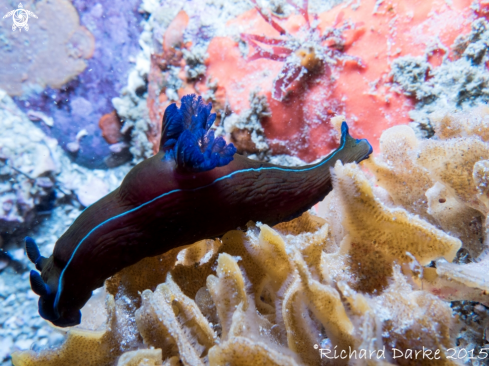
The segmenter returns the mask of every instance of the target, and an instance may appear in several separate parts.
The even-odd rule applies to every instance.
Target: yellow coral
[[[137,324],[146,345],[162,349],[167,358],[179,354],[184,365],[204,365],[200,358],[214,343],[213,331],[195,303],[186,297],[172,280],[170,276],[166,282],[158,286],[154,293],[147,289],[142,294],[142,304],[135,314]]]
[[[480,106],[470,111],[470,113],[464,112],[451,113],[444,111],[437,111],[430,116],[430,120],[434,128],[437,137],[443,140],[455,138],[474,136],[480,138],[484,141],[489,141],[489,107],[486,105],[480,105]]]
[[[425,192],[428,202],[428,212],[436,221],[441,228],[448,232],[456,233],[457,237],[461,239],[466,250],[468,250],[473,258],[477,258],[485,249],[485,245],[482,240],[483,234],[483,217],[480,212],[470,207],[456,199],[442,183],[438,182]]]
[[[119,345],[123,340],[123,335],[117,331],[118,325],[116,306],[113,296],[109,296],[107,300],[107,311],[109,315],[107,321],[107,330],[93,331],[81,329],[72,329],[68,331],[65,343],[58,349],[54,351],[37,354],[32,351],[28,351],[20,353],[13,353],[12,358],[13,365],[20,366],[41,365],[64,366],[68,365],[92,366],[113,364],[122,351],[117,352],[113,352],[112,349],[119,350]]]
[[[487,210],[484,204],[478,200],[477,188],[473,179],[473,170],[476,163],[489,157],[489,144],[482,141],[477,138],[457,138],[449,140],[439,141],[430,140],[422,143],[417,163],[429,170],[434,180],[442,183],[450,189],[455,197],[470,207],[485,214]]]
[[[222,336],[225,340],[231,327],[233,314],[232,309],[237,307],[240,303],[246,309],[248,304],[244,284],[244,279],[235,259],[227,254],[224,253],[219,256],[218,260],[217,277],[212,275],[207,278],[207,286],[216,306],[218,315],[221,321],[222,331]]]
[[[381,141],[382,155],[364,165],[370,168],[370,175],[354,164],[343,166],[339,161],[334,169],[334,189],[317,208],[320,217],[307,213],[292,221],[272,227],[259,223],[249,223],[246,231],[233,230],[216,240],[205,240],[138,263],[125,269],[106,281],[106,325],[101,328],[99,318],[104,316],[102,293],[92,299],[82,314],[92,319],[68,331],[65,343],[56,350],[18,352],[12,356],[15,365],[212,365],[338,365],[347,364],[388,365],[387,359],[396,364],[426,364],[453,365],[452,360],[446,358],[447,349],[455,347],[454,339],[460,327],[446,300],[470,300],[489,305],[487,234],[489,144],[485,142],[487,110],[479,109],[466,127],[463,116],[433,117],[438,140],[419,141],[409,126],[399,126],[384,132]],[[403,352],[427,349],[440,352],[441,360],[393,359],[393,347]],[[342,358],[330,359],[323,356],[335,352],[353,352],[355,359]],[[368,353],[369,358],[356,359]],[[471,263],[460,264],[462,259]]]
[[[380,140],[380,144],[381,156],[367,160],[365,164],[375,176],[377,184],[387,190],[390,194],[395,204],[403,207],[412,213],[417,214],[425,218],[428,218],[427,211],[428,207],[425,195],[426,190],[433,186],[428,171],[415,163],[415,153],[419,146],[420,142],[416,137],[414,132],[410,127],[401,125],[390,128],[383,133]]]
[[[356,240],[367,242],[377,249],[391,257],[403,260],[407,259],[406,252],[412,253],[423,266],[435,259],[442,257],[452,261],[461,245],[460,241],[450,236],[421,219],[410,214],[401,208],[391,209],[387,207],[374,197],[371,185],[356,164],[343,166],[338,162],[335,167],[337,183],[336,187],[342,200],[345,211],[344,225],[349,230],[352,242]]]
[[[215,348],[210,351],[209,359],[209,363],[213,365],[226,365],[245,366],[249,365],[292,366],[298,365],[293,359],[269,348],[267,344],[257,344],[244,337],[237,337],[226,342],[218,348]]]
[[[450,323],[446,318],[447,312],[426,313],[426,307],[445,309],[442,302],[433,296],[426,299],[403,281],[402,289],[389,287],[378,297],[366,297],[343,282],[338,282],[322,270],[327,256],[323,251],[329,244],[328,223],[308,213],[288,224],[281,224],[275,229],[265,225],[251,226],[246,233],[234,231],[224,236],[222,245],[200,242],[183,250],[180,254],[170,253],[165,256],[147,259],[123,271],[106,283],[109,293],[115,289],[115,297],[119,299],[118,311],[110,310],[112,295],[109,295],[109,318],[107,331],[69,331],[67,342],[58,350],[35,354],[31,352],[17,353],[14,359],[17,365],[48,365],[65,364],[79,354],[81,344],[88,353],[97,354],[97,360],[88,364],[109,365],[115,362],[152,363],[158,353],[131,353],[131,347],[139,348],[142,341],[129,335],[134,331],[133,324],[115,321],[117,314],[135,321],[138,335],[145,345],[161,351],[162,363],[171,364],[178,360],[185,365],[255,364],[260,365],[315,365],[323,362],[318,347],[327,340],[325,348],[336,346],[338,350],[373,350],[384,346],[382,339],[373,345],[370,340],[380,332],[389,331],[392,336],[390,342],[402,342],[408,347],[413,330],[408,332],[396,327],[392,317],[384,317],[397,311],[395,318],[401,324],[411,318],[413,313],[420,314],[418,323],[426,327],[434,325],[436,332],[425,335],[422,342],[429,347],[447,347],[446,330]],[[196,263],[202,262],[202,247],[206,249],[216,265],[215,275],[209,275],[203,287],[196,292],[194,301],[174,280],[174,272],[178,266],[196,267]],[[153,291],[143,291],[140,298],[131,296],[139,286],[150,285],[166,271],[166,280]],[[395,293],[405,296],[405,304],[411,306],[410,311],[398,312]],[[441,324],[436,328],[441,316],[446,326],[439,337]],[[391,270],[387,275],[402,278],[402,274]],[[159,263],[168,263],[159,271],[154,271]],[[191,281],[180,281],[192,288],[196,284]],[[335,360],[336,364],[346,364],[348,360]],[[352,270],[346,261],[344,271]],[[172,262],[181,264],[175,267],[168,264]],[[209,269],[202,263],[204,273]],[[260,306],[254,303],[259,298]]]
[[[118,361],[117,366],[161,366],[162,353],[161,349],[142,349],[135,351],[130,351],[125,353],[120,357]]]
[[[353,346],[353,339],[352,335],[354,328],[346,313],[344,306],[337,291],[329,285],[325,285],[313,279],[307,269],[304,262],[300,259],[296,259],[297,269],[300,275],[307,301],[311,304],[311,308],[318,319],[325,328],[329,338],[342,349],[348,349],[349,346]]]

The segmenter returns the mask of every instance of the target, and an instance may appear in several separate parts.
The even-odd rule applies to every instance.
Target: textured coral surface
[[[326,12],[316,13],[310,10],[307,1],[292,2],[252,1],[254,8],[227,22],[227,32],[211,39],[206,50],[204,74],[192,79],[184,71],[192,67],[186,54],[196,49],[195,45],[179,43],[178,51],[169,51],[154,57],[150,74],[148,104],[153,123],[159,125],[161,112],[172,97],[168,91],[169,84],[173,84],[179,94],[196,91],[215,100],[224,115],[224,128],[240,151],[294,155],[306,161],[312,161],[332,150],[338,137],[329,121],[333,115],[344,114],[354,133],[367,137],[377,151],[380,134],[390,126],[409,123],[410,113],[415,105],[417,88],[409,89],[400,80],[416,80],[420,84],[430,77],[430,71],[442,63],[447,69],[451,61],[461,56],[451,49],[458,36],[469,32],[471,23],[479,16],[469,0],[458,0],[447,3],[439,0],[419,1],[390,0],[386,1],[365,0],[337,6]],[[394,67],[396,61],[408,56],[422,61],[425,69],[410,67]],[[176,17],[173,30],[185,34],[186,23],[179,22]],[[173,69],[171,78],[160,73]]]
[[[485,360],[453,359],[447,358],[453,351],[472,350],[476,358],[486,341],[485,331],[489,325],[489,288],[487,281],[489,263],[486,232],[488,162],[489,109],[482,107],[469,113],[431,115],[437,138],[419,141],[408,126],[393,127],[382,134],[380,156],[358,165],[336,163],[334,190],[316,208],[316,216],[309,212],[294,220],[272,227],[251,221],[245,230],[230,231],[219,239],[201,241],[140,262],[123,270],[105,282],[106,296],[94,296],[83,310],[82,325],[68,330],[65,343],[57,349],[13,353],[13,365],[291,365],[346,364],[455,365],[460,361],[483,365]],[[394,348],[400,352],[420,351],[423,347],[439,354],[439,360],[395,358]],[[356,351],[351,358],[329,359],[336,351]]]

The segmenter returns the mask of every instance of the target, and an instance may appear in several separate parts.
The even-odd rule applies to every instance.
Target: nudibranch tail
[[[340,146],[337,151],[337,152],[341,154],[340,160],[344,163],[350,162],[354,162],[358,163],[368,158],[373,151],[371,144],[365,139],[355,139],[349,134],[349,130],[348,126],[346,122],[342,122],[341,129],[341,135]]]
[[[214,131],[209,131],[216,118],[216,113],[210,113],[213,105],[210,103],[206,105],[201,97],[193,94],[182,97],[180,109],[174,104],[170,105],[165,111],[163,119],[163,126],[160,149],[164,151],[166,159],[174,159],[178,167],[188,171],[201,172],[206,171],[229,164],[233,159],[236,149],[233,144],[227,144],[223,138],[214,136]]]

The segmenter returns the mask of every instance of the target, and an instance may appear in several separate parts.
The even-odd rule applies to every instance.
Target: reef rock
[[[52,151],[58,143],[54,139],[49,138],[27,118],[16,106],[6,92],[0,89],[0,216],[0,233],[8,232],[20,227],[27,227],[33,220],[37,211],[49,210],[53,200],[55,177],[57,167],[52,155]]]
[[[39,1],[32,5],[22,3],[37,15],[39,19],[29,19],[30,30],[26,32],[13,32],[9,29],[4,29],[4,33],[9,37],[18,37],[10,43],[9,57],[15,57],[23,60],[17,72],[25,87],[20,88],[15,100],[25,113],[42,113],[55,121],[51,127],[44,129],[45,133],[57,139],[59,144],[77,164],[91,168],[101,168],[113,167],[129,160],[130,155],[124,145],[123,151],[115,152],[109,146],[114,144],[113,139],[105,140],[99,124],[101,118],[115,109],[111,102],[112,98],[119,96],[128,82],[128,76],[135,63],[135,58],[140,49],[139,40],[143,16],[139,11],[140,1],[99,1],[92,3],[81,0]],[[47,79],[57,77],[56,82],[45,82],[36,87],[34,81]],[[2,68],[0,75],[4,71],[11,77],[17,75],[9,68]],[[88,133],[82,138],[76,138],[83,129]],[[25,39],[29,46],[20,47],[19,42]],[[72,149],[72,143],[78,143],[78,149]],[[39,48],[43,53],[34,54]],[[10,23],[3,21],[2,26]],[[45,37],[49,44],[44,44]]]
[[[64,0],[34,2],[26,1],[22,4],[24,8],[36,14],[38,19],[32,17],[28,20],[29,32],[11,31],[11,20],[2,22],[3,45],[0,49],[0,57],[4,66],[0,72],[0,88],[4,89],[10,96],[19,96],[30,88],[49,86],[53,88],[58,88],[81,73],[87,67],[86,60],[94,54],[95,42],[93,35],[84,27],[80,25],[80,20],[77,12],[70,1]],[[9,8],[2,5],[2,9]],[[5,0],[3,5],[8,5]]]
[[[156,55],[150,71],[148,104],[153,123],[158,126],[162,109],[179,94],[196,91],[204,97],[213,100],[221,111],[229,139],[233,139],[241,150],[250,153],[260,153],[259,158],[282,154],[289,154],[310,162],[332,150],[336,143],[337,137],[329,121],[333,115],[343,114],[354,131],[368,139],[377,151],[380,134],[389,126],[409,123],[416,99],[416,93],[427,88],[422,83],[428,79],[428,71],[444,63],[437,73],[456,75],[462,68],[467,76],[461,77],[458,90],[470,89],[474,91],[468,99],[485,95],[485,91],[477,92],[487,79],[481,67],[466,62],[463,66],[451,62],[461,55],[450,46],[456,44],[463,54],[463,46],[475,52],[480,49],[484,41],[483,30],[455,42],[457,36],[469,33],[471,24],[479,15],[470,0],[457,0],[448,4],[435,0],[419,3],[395,0],[386,1],[365,0],[339,5],[327,11],[316,12],[311,1],[250,1],[255,7],[226,22],[226,32],[215,32],[205,48],[204,64],[197,63],[204,73],[196,79],[189,78],[185,70],[195,66],[185,53],[202,54],[197,44],[181,42],[175,52]],[[431,93],[434,97],[452,93],[447,80]],[[195,17],[190,17],[188,24],[179,23],[181,33],[194,26]],[[419,67],[415,67],[406,60],[418,59]],[[482,56],[477,59],[479,64],[485,60]]]

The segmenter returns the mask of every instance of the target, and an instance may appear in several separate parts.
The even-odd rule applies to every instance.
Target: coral
[[[111,332],[116,328],[117,324],[124,321],[117,316],[116,302],[113,297],[109,297],[107,301],[107,308],[109,316],[107,322],[107,330],[92,331],[80,329],[73,329],[68,333],[66,341],[61,347],[57,354],[47,354],[39,360],[32,351],[25,353],[20,360],[14,354],[12,358],[13,363],[19,365],[32,365],[38,362],[55,365],[66,365],[66,359],[78,360],[79,364],[90,365],[98,365],[107,364],[115,360],[117,356],[112,352],[110,348],[117,347],[117,344],[123,341],[123,336],[128,334],[119,334]]]
[[[336,205],[345,208],[336,214],[340,216],[343,223],[341,231],[332,227],[333,231],[340,232],[336,240],[340,247],[338,251],[325,255],[321,270],[325,278],[331,278],[338,282],[343,281],[348,281],[353,289],[371,293],[379,293],[388,286],[388,279],[392,274],[392,264],[393,260],[403,263],[410,262],[413,255],[423,265],[429,264],[433,260],[442,257],[452,261],[461,245],[460,241],[448,235],[427,222],[399,207],[391,208],[379,200],[375,195],[369,182],[360,170],[348,165],[344,167],[338,164],[335,168],[338,183],[334,191],[319,210],[320,214],[331,222],[336,216],[325,215],[324,211],[329,209],[330,205]],[[351,271],[344,271],[344,267],[350,267]]]
[[[381,136],[381,156],[366,162],[376,179],[376,183],[387,190],[395,203],[402,206],[462,240],[464,247],[474,259],[478,257],[485,251],[484,234],[485,217],[488,213],[485,198],[485,158],[489,153],[489,146],[485,140],[487,136],[485,118],[487,111],[486,107],[480,107],[469,112],[460,112],[454,115],[440,112],[431,116],[437,140],[418,140],[410,127],[402,126],[389,129]]]
[[[258,92],[254,92],[249,95],[250,101],[250,109],[243,111],[240,115],[232,114],[226,117],[221,125],[223,125],[223,132],[225,132],[228,139],[233,142],[240,153],[263,153],[270,150],[264,136],[264,130],[262,126],[262,121],[271,115],[270,114],[267,99],[263,96],[259,95]]]
[[[53,354],[46,353],[41,359],[32,350],[23,354],[13,354],[12,358],[14,365],[31,365],[39,362],[56,365],[64,365],[68,362],[76,362],[80,365],[90,365],[97,366],[116,363],[119,356],[130,352],[129,359],[143,339],[137,330],[134,314],[141,301],[138,293],[141,289],[154,287],[159,283],[163,282],[169,269],[173,267],[178,253],[174,250],[162,256],[147,258],[139,263],[146,267],[156,269],[147,273],[146,277],[138,279],[138,272],[140,268],[129,267],[120,272],[106,283],[106,287],[108,294],[105,304],[106,309],[100,311],[104,306],[104,302],[95,297],[87,305],[95,316],[101,314],[107,314],[106,322],[94,330],[91,321],[82,323],[78,328],[70,329],[67,333],[66,342]]]
[[[144,291],[142,295],[142,305],[136,312],[136,322],[146,345],[161,349],[166,357],[178,356],[180,350],[185,349],[182,363],[192,365],[204,365],[199,357],[204,356],[203,351],[212,347],[216,342],[214,332],[194,301],[183,294],[170,275],[166,282],[158,286],[154,293],[149,290]]]
[[[305,21],[304,27],[305,31],[297,39],[277,22],[278,17],[273,14],[269,14],[260,8],[255,0],[251,0],[259,15],[279,33],[282,38],[270,38],[259,35],[243,33],[240,37],[254,48],[254,52],[247,57],[249,61],[264,58],[285,63],[273,83],[272,98],[282,101],[292,84],[301,80],[308,74],[318,73],[321,67],[325,68],[329,74],[329,64],[344,63],[348,60],[355,61],[361,66],[361,60],[341,53],[345,46],[344,31],[351,29],[351,25],[345,22],[342,27],[336,28],[336,23],[330,28],[321,34],[321,30],[317,27],[317,18],[314,17],[316,25],[311,27],[308,10],[308,0],[304,1],[302,7],[297,6],[293,1],[289,3],[295,6]],[[270,50],[263,48],[260,43],[272,48]]]
[[[430,220],[427,213],[428,207],[425,192],[433,185],[427,171],[415,163],[415,151],[421,142],[417,139],[414,130],[407,126],[398,126],[389,129],[384,132],[380,139],[380,144],[381,160],[377,159],[371,159],[366,163],[371,171],[375,174],[377,184],[389,192],[394,204],[404,207],[410,212],[421,216],[426,219]]]
[[[120,357],[118,361],[117,366],[160,366],[161,364],[162,354],[160,349],[150,349],[152,350],[145,349],[140,350],[127,352]]]
[[[482,102],[486,103],[489,99],[489,75],[486,65],[488,59],[486,53],[489,36],[487,21],[483,18],[478,18],[471,25],[471,31],[467,34],[463,34],[458,37],[452,46],[453,58],[448,57],[448,49],[443,50],[444,55],[441,64],[434,64],[431,60],[432,55],[429,51],[424,55],[416,57],[406,56],[396,59],[392,64],[392,72],[394,84],[398,85],[404,94],[414,97],[417,101],[415,109],[410,115],[414,122],[427,130],[432,130],[432,120],[428,115],[442,108],[449,108],[453,109],[468,106],[472,106]]]
[[[334,189],[316,209],[318,217],[309,212],[293,220],[272,227],[259,223],[248,222],[246,229],[229,231],[220,239],[203,241],[143,260],[121,271],[105,282],[107,296],[105,309],[100,297],[94,297],[83,310],[86,318],[79,326],[68,330],[65,344],[53,350],[16,352],[13,356],[14,365],[82,365],[149,364],[219,365],[226,364],[289,365],[346,364],[356,362],[408,365],[417,364],[455,365],[447,355],[468,346],[477,354],[487,341],[482,337],[489,320],[486,307],[489,303],[486,209],[488,178],[486,152],[487,107],[467,112],[433,116],[436,139],[420,140],[409,126],[394,126],[381,136],[381,155],[360,165],[337,163],[334,168]],[[415,353],[424,350],[438,353],[440,360],[416,359]],[[479,231],[465,231],[475,214],[480,218]],[[394,348],[406,358],[394,358]],[[350,357],[331,359],[342,352]],[[105,327],[100,320],[107,312]],[[419,185],[410,184],[419,178]],[[461,361],[469,362],[468,355]]]
[[[464,246],[473,257],[478,257],[478,255],[484,251],[486,245],[482,242],[483,234],[483,215],[478,211],[457,200],[451,193],[448,188],[437,181],[434,186],[427,190],[425,194],[428,202],[428,212],[436,221],[439,227],[446,231],[451,233],[459,238],[464,242]],[[459,219],[463,216],[464,220]]]
[[[458,111],[454,112],[443,110],[438,110],[430,115],[430,120],[436,132],[437,137],[442,140],[445,140],[456,137],[460,137],[477,136],[484,141],[489,140],[489,127],[487,126],[488,114],[489,110],[487,105],[483,104],[470,110],[470,114],[466,111]]]
[[[405,252],[411,253],[424,266],[443,255],[447,260],[452,261],[461,245],[460,241],[429,225],[423,220],[408,214],[404,209],[396,208],[390,209],[377,200],[368,181],[362,174],[360,170],[350,165],[343,167],[338,162],[335,169],[339,189],[338,193],[345,208],[343,224],[349,233],[351,242],[364,241],[373,244],[373,248],[386,252],[389,256],[399,259],[403,258]]]
[[[67,341],[61,348],[36,355],[31,351],[15,354],[13,359],[15,366],[40,364],[51,365],[78,362],[80,353],[91,349],[92,358],[84,357],[83,365],[99,365],[115,363],[118,356],[120,362],[140,346],[140,336],[145,345],[162,351],[163,359],[179,359],[185,365],[232,363],[246,365],[251,358],[257,364],[287,365],[316,364],[321,361],[320,350],[314,351],[314,345],[324,344],[323,353],[336,345],[341,349],[358,348],[361,344],[372,349],[377,345],[368,344],[376,331],[382,331],[389,335],[377,340],[378,345],[386,344],[402,349],[422,345],[433,348],[445,348],[453,346],[448,333],[452,322],[449,307],[434,296],[412,288],[396,266],[391,274],[393,283],[381,294],[373,297],[355,291],[344,281],[337,281],[339,290],[327,283],[334,278],[319,273],[325,267],[323,250],[327,244],[328,223],[307,213],[294,221],[277,226],[276,230],[265,225],[249,227],[247,233],[232,230],[222,238],[222,245],[217,246],[202,241],[183,250],[179,248],[162,256],[146,259],[126,269],[106,283],[109,294],[107,301],[108,318],[106,330],[69,329]],[[195,276],[202,270],[210,275],[197,278],[200,284],[195,284]],[[214,275],[207,264],[216,265]],[[194,290],[185,294],[190,283]],[[182,266],[187,268],[185,273],[177,270]],[[138,292],[145,288],[155,289],[143,291],[140,297]]]
[[[270,148],[269,154],[290,154],[309,162],[331,151],[337,137],[329,121],[333,115],[342,114],[352,121],[352,129],[368,139],[376,151],[382,131],[395,124],[407,124],[415,99],[402,93],[398,84],[392,82],[392,78],[399,80],[399,72],[392,76],[391,64],[400,57],[416,57],[431,53],[427,60],[435,65],[443,57],[450,59],[456,58],[455,52],[444,52],[460,34],[467,33],[476,15],[466,0],[455,1],[450,7],[433,0],[416,5],[403,1],[377,1],[371,0],[334,8],[322,13],[308,15],[310,26],[305,18],[307,2],[299,2],[298,14],[287,9],[282,18],[259,6],[226,23],[230,30],[227,36],[213,38],[209,43],[206,76],[216,82],[215,100],[226,106],[234,114],[239,115],[250,108],[249,97],[254,90],[260,90],[260,95],[267,98],[270,114],[262,124],[266,141]],[[429,64],[423,64],[425,69],[413,70],[411,75],[420,78]],[[280,101],[275,99],[277,89],[284,93]],[[412,94],[419,88],[417,83],[408,91]],[[436,23],[429,17],[436,12]],[[299,49],[305,44],[313,45],[303,50]],[[312,71],[313,67],[320,64],[319,69]],[[473,67],[466,72],[476,72]],[[440,96],[446,89],[440,88]]]
[[[443,141],[429,140],[423,143],[421,150],[417,159],[417,163],[421,166],[429,170],[433,180],[444,184],[459,201],[474,209],[484,213],[488,210],[483,203],[478,200],[477,193],[478,193],[473,176],[474,165],[485,157],[489,155],[489,144],[476,137],[461,137]]]
[[[80,25],[79,17],[76,10],[70,2],[65,0],[54,0],[56,1],[26,2],[22,5],[33,11],[40,18],[29,22],[30,32],[12,32],[4,31],[3,45],[0,49],[0,57],[9,67],[4,67],[0,73],[0,87],[12,96],[18,96],[22,94],[28,89],[35,86],[43,88],[47,85],[53,88],[58,88],[81,73],[87,66],[85,60],[91,58],[94,52],[95,44],[93,36],[86,28]],[[11,27],[8,23],[2,22],[4,28]],[[25,47],[18,47],[19,44],[25,44]]]
[[[448,111],[439,111],[429,116],[437,139],[427,140],[417,140],[409,127],[397,127],[384,132],[381,141],[382,155],[366,163],[375,176],[377,184],[388,190],[394,201],[419,214],[436,226],[462,240],[462,250],[456,260],[461,264],[447,263],[441,260],[436,261],[436,268],[425,268],[417,281],[423,284],[423,288],[446,300],[470,300],[488,304],[486,274],[489,261],[487,250],[487,160],[488,152],[487,116],[488,111],[486,106],[480,106],[474,109],[453,114]],[[403,148],[396,152],[396,146]],[[396,200],[399,195],[403,200]]]

